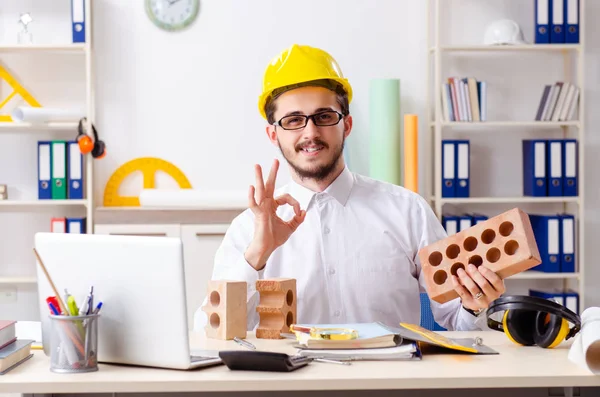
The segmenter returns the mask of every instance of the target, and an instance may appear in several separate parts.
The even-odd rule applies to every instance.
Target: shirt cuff
[[[466,331],[473,330],[482,330],[481,326],[479,325],[480,321],[479,320],[484,316],[476,316],[470,313],[461,305],[459,310],[458,321],[458,325],[457,329]]]

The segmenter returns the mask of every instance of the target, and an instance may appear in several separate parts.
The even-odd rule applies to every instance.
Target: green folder
[[[52,191],[52,199],[67,199],[67,182],[66,178],[67,170],[66,141],[62,140],[54,140],[51,142],[52,154],[52,173],[51,177]]]

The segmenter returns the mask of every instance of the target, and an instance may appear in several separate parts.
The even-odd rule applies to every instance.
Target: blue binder
[[[40,200],[47,199],[52,199],[52,188],[51,184],[52,168],[52,158],[51,141],[38,141],[38,197]]]
[[[550,0],[535,0],[535,44],[550,44]]]
[[[472,225],[475,225],[488,219],[488,217],[482,214],[475,213],[473,214],[472,215]]]
[[[446,215],[442,216],[442,224],[445,230],[446,230],[446,234],[449,236],[456,234],[459,230],[459,220],[458,216],[452,215]]]
[[[565,0],[564,4],[565,16],[565,23],[564,27],[565,35],[565,43],[575,44],[579,43],[579,19],[580,13],[579,8],[579,0]]]
[[[456,189],[456,197],[470,197],[470,144],[468,140],[456,140],[455,142],[456,156],[455,154],[456,162],[456,179],[455,183]]]
[[[442,197],[456,197],[455,181],[456,173],[456,154],[454,141],[442,140]]]
[[[562,290],[556,289],[541,290],[535,289],[529,289],[529,295],[535,297],[543,298],[544,299],[553,300],[560,305],[565,306],[564,294]]]
[[[564,16],[564,0],[551,0],[551,10],[550,14],[551,18],[550,23],[551,32],[550,37],[550,42],[557,44],[565,44],[565,36],[564,27],[565,21]]]
[[[66,218],[66,233],[81,234],[86,234],[86,218]]]
[[[71,0],[71,6],[72,28],[72,39],[73,43],[85,43],[86,39],[85,34],[85,0]]]
[[[578,180],[577,176],[578,172],[578,141],[575,139],[565,139],[563,142],[563,173],[562,171],[563,179],[562,183],[563,189],[563,196],[578,196]]]
[[[547,196],[546,158],[546,150],[547,144],[545,140],[523,140],[522,146],[523,166],[523,194],[526,196]]]
[[[570,310],[577,314],[581,313],[580,312],[580,301],[578,292],[575,291],[571,289],[566,289],[563,293],[565,303],[564,304],[565,307]]]
[[[576,261],[575,250],[576,245],[575,218],[573,214],[560,214],[561,225],[560,229],[561,235],[561,259],[560,272],[571,273],[575,272],[575,265]]]
[[[541,264],[534,267],[533,270],[551,273],[556,273],[560,272],[561,262],[561,244],[560,219],[558,215],[544,215],[530,214],[529,216],[540,254],[541,260]]]
[[[67,180],[68,186],[67,195],[68,199],[83,199],[83,156],[76,141],[69,141],[67,144]]]
[[[548,196],[554,197],[563,195],[562,180],[563,182],[563,147],[562,140],[547,140],[547,169],[546,173],[548,177]]]
[[[465,215],[461,215],[458,219],[459,223],[459,231],[462,231],[472,227],[473,223],[472,222],[472,218],[470,215],[464,214]]]

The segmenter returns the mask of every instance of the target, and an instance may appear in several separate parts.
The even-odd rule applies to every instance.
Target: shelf
[[[579,277],[579,273],[549,273],[538,271],[530,270],[519,273],[507,278],[507,279],[511,280],[520,279],[518,280],[525,279],[575,279]]]
[[[445,46],[439,47],[440,52],[521,52],[525,51],[532,52],[541,52],[564,51],[568,50],[579,51],[581,47],[579,44],[528,44],[526,45],[505,45],[499,46],[477,45],[455,46]],[[438,48],[432,47],[428,50],[432,53]]]
[[[12,200],[0,200],[0,208],[5,207],[41,207],[64,206],[87,206],[89,201],[85,199],[81,200],[70,199],[66,200],[25,200]]]
[[[78,128],[78,121],[74,121],[72,122],[57,122],[41,123],[37,124],[22,122],[0,122],[0,132],[19,131],[35,131],[62,130],[67,131],[71,133]]]
[[[450,122],[444,121],[439,124],[443,127],[474,128],[503,127],[508,128],[530,127],[535,128],[562,127],[570,126],[580,128],[580,121],[556,121],[558,122],[550,121],[496,121],[474,122]],[[437,123],[433,122],[430,122],[430,127],[435,127]]]
[[[575,196],[573,197],[477,197],[443,198],[439,199],[441,203],[456,204],[484,204],[507,203],[579,203],[579,198]],[[435,202],[435,196],[430,199]]]
[[[37,278],[35,277],[30,277],[22,276],[20,277],[0,277],[0,285],[11,284],[36,284],[37,282]]]
[[[17,44],[9,45],[0,45],[0,53],[5,52],[32,52],[55,53],[79,53],[84,54],[87,48],[84,42],[80,44],[72,44],[56,45],[52,44],[30,45],[21,45]]]

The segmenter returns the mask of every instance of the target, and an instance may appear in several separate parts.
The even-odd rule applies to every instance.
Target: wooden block
[[[260,295],[260,299],[256,310],[259,315],[259,323],[256,333],[256,338],[269,339],[281,339],[281,333],[288,333],[291,325],[296,323],[297,311],[296,286],[296,280],[287,278],[276,278],[274,279],[258,280],[256,283],[256,288]]]
[[[430,298],[439,303],[444,303],[458,297],[454,289],[450,274],[456,275],[457,270],[466,266],[471,263],[477,266],[484,265],[496,273],[503,279],[541,264],[541,260],[538,248],[528,215],[519,209],[515,208],[473,226],[421,249],[418,254],[426,280],[427,289]]]
[[[0,184],[0,200],[6,200],[8,199],[8,195],[7,186],[4,184]]]
[[[230,340],[235,337],[242,338],[246,338],[247,334],[247,283],[243,281],[219,280],[212,280],[208,282],[207,293],[208,297],[207,303],[201,309],[207,314],[208,322],[205,328],[207,337],[215,339]]]

